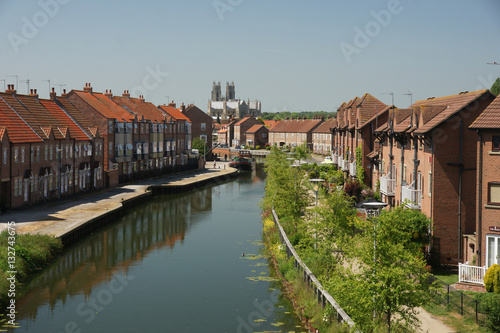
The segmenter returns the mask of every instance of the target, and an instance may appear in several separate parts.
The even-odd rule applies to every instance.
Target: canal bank
[[[71,246],[47,268],[33,279],[25,296],[18,301],[18,327],[10,331],[17,333],[62,332],[186,332],[304,332],[290,305],[280,291],[280,282],[270,276],[267,257],[263,252],[259,204],[264,190],[264,176],[261,168],[253,172],[241,173],[238,179],[180,194],[155,196],[130,209],[121,217]]]
[[[65,246],[91,233],[97,229],[121,216],[124,210],[135,206],[151,198],[154,194],[156,188],[163,188],[175,193],[192,190],[211,183],[221,183],[232,179],[238,175],[238,170],[227,167],[225,163],[210,164],[211,168],[175,174],[164,177],[146,180],[100,192],[74,200],[70,200],[58,203],[0,215],[0,232],[8,228],[8,222],[15,222],[16,233],[21,234],[29,233],[50,235],[60,238]]]

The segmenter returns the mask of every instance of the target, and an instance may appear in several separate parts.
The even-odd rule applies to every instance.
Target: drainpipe
[[[462,233],[462,215],[461,217],[462,211],[462,176],[464,167],[463,166],[463,121],[461,118],[460,123],[460,140],[459,145],[460,143],[459,158],[459,196],[458,219],[458,234],[459,238],[458,247],[459,252],[458,253],[458,259],[460,260],[462,257],[462,241],[461,237]]]
[[[400,187],[400,198],[402,199],[403,184],[404,176],[404,146],[401,141],[400,146],[401,144],[401,150],[400,148],[401,154],[401,167],[400,178],[400,182],[401,186]]]
[[[13,185],[13,179],[12,169],[14,162],[14,157],[13,159],[14,151],[14,145],[9,139],[10,143],[10,150],[9,169],[9,194],[8,198],[9,202],[9,210],[12,210],[13,188],[12,183]]]
[[[478,213],[477,211],[478,216],[477,225],[477,247],[476,251],[479,265],[477,266],[483,266],[482,263],[482,204],[482,186],[483,176],[482,172],[483,160],[483,151],[482,134],[477,130],[479,137],[479,162],[478,171],[479,171],[478,178]]]

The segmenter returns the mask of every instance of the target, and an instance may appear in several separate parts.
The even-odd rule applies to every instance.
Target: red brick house
[[[213,140],[212,139],[212,134],[213,118],[203,111],[194,105],[190,105],[181,112],[188,117],[191,121],[191,131],[192,135],[191,139],[200,138],[207,143],[208,149],[211,149]]]
[[[281,120],[269,131],[269,145],[276,145],[279,147],[286,146],[291,147],[299,146],[305,143],[311,151],[313,147],[313,143],[312,139],[314,130],[323,123],[324,118],[318,117],[320,118],[308,119],[302,118]]]
[[[380,142],[380,190],[383,200],[392,206],[404,203],[407,207],[420,210],[433,221],[431,252],[434,258],[445,264],[456,264],[464,257],[463,236],[474,234],[476,222],[476,191],[466,190],[476,188],[476,134],[466,129],[492,101],[494,96],[487,90],[473,92],[465,92],[455,95],[418,101],[409,109],[390,109],[388,122],[377,129],[375,133]]]
[[[162,105],[158,106],[159,109],[172,119],[172,131],[173,139],[171,149],[175,155],[173,161],[173,166],[180,166],[188,164],[188,155],[191,151],[191,120],[179,110],[176,108],[176,104],[172,102],[168,105]]]
[[[244,145],[246,141],[245,138],[245,134],[252,126],[257,125],[262,125],[262,123],[252,116],[248,116],[246,117],[245,117],[239,121],[234,125],[234,137],[232,141],[231,146],[237,146]]]
[[[475,265],[489,267],[493,264],[500,264],[500,97],[496,97],[494,101],[490,104],[472,124],[469,128],[477,133],[477,170],[476,174],[477,180],[476,219],[475,235],[471,236],[470,239],[465,239],[464,246],[467,251],[464,260]],[[478,258],[473,258],[475,253]]]
[[[264,147],[268,144],[269,133],[269,129],[265,126],[262,124],[256,124],[251,127],[246,131],[245,136],[246,138],[245,145],[250,146],[255,148],[255,147],[259,146],[263,148]]]
[[[332,151],[332,129],[336,123],[336,119],[328,119],[315,129],[313,131],[312,141],[313,143],[313,153],[324,155],[331,155]]]

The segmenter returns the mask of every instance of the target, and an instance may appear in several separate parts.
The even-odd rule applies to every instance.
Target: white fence
[[[486,267],[471,266],[471,265],[459,263],[459,282],[464,282],[475,283],[479,284],[484,285],[484,283],[483,279],[487,269]]]
[[[272,212],[274,221],[278,227],[281,241],[286,247],[286,252],[288,257],[293,256],[295,260],[295,267],[300,268],[303,273],[303,280],[308,283],[310,287],[314,290],[317,300],[323,307],[328,303],[329,303],[337,314],[336,318],[338,322],[347,324],[352,329],[356,325],[348,315],[324,288],[307,266],[302,261],[294,249],[281,225],[280,225],[278,217],[273,208]],[[357,329],[356,333],[360,333]]]
[[[408,200],[409,202],[406,206],[413,209],[420,209],[421,207],[421,190],[419,189],[415,189],[415,181],[413,181],[412,184],[402,188],[402,201]]]

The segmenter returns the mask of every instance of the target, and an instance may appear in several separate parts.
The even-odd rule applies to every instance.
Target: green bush
[[[494,264],[486,271],[485,275],[483,279],[485,286],[486,291],[491,292],[498,293],[496,294],[500,293],[500,265],[496,264]]]
[[[259,146],[258,144],[255,148],[256,150],[260,150],[261,148],[260,144]]]
[[[487,314],[486,325],[494,332],[500,332],[500,295],[494,294],[487,294],[483,293],[477,295],[476,298],[480,303],[481,307],[479,310]]]

